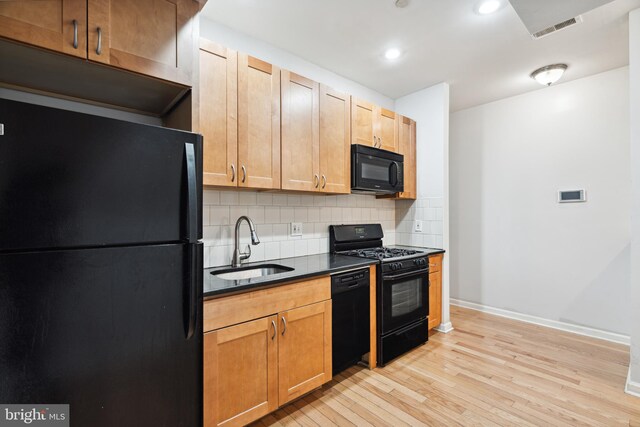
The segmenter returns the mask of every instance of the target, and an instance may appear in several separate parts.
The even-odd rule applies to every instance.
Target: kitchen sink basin
[[[287,272],[293,271],[295,268],[274,264],[264,264],[262,265],[257,265],[245,267],[233,268],[211,272],[212,275],[224,280],[243,280],[267,276]]]

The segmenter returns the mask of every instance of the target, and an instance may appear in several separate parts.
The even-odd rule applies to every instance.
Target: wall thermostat
[[[586,190],[559,190],[558,193],[558,203],[569,203],[582,202],[586,202]]]

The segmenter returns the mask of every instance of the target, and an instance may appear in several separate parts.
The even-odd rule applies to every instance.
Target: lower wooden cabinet
[[[331,330],[332,306],[330,300],[287,311],[278,315],[281,322],[281,332],[278,338],[278,354],[279,404],[282,405],[295,399],[331,380],[332,375]]]
[[[442,254],[429,256],[429,266],[430,270],[429,277],[429,306],[428,329],[430,330],[440,325],[442,321],[442,273],[441,268],[443,256]]]
[[[222,298],[205,302],[205,330],[210,331],[210,325],[226,326],[204,333],[204,426],[243,426],[264,416],[281,406],[321,386],[332,379],[331,339],[332,309],[330,297],[330,277],[323,277],[289,285]],[[273,312],[277,313],[253,319],[257,315]]]
[[[278,372],[276,326],[276,316],[271,316],[207,333],[204,337],[204,412],[205,426],[229,426],[244,425],[273,411],[278,408]]]

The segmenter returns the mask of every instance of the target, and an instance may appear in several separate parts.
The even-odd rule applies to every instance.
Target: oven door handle
[[[409,272],[396,275],[392,275],[388,276],[383,275],[382,278],[384,280],[388,280],[392,281],[415,275],[418,275],[429,272],[429,268],[424,268],[426,269],[422,269]]]

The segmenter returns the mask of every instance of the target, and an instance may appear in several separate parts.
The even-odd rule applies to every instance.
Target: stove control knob
[[[420,259],[420,264],[421,266],[425,266],[427,263],[425,259]]]

